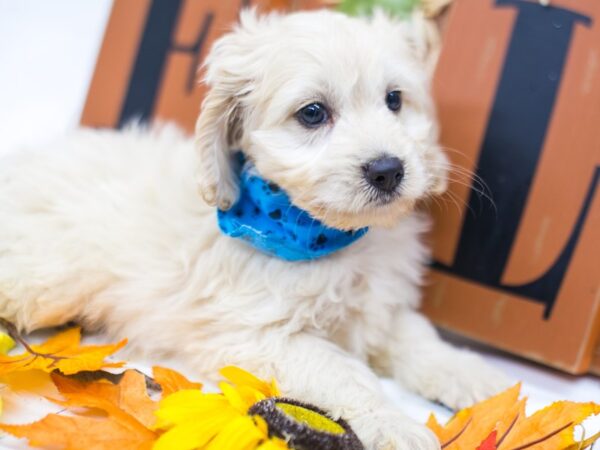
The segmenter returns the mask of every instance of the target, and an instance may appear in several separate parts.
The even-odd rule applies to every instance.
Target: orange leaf
[[[0,424],[0,430],[20,438],[26,438],[31,446],[40,447],[56,447],[66,450],[79,450],[83,449],[90,450],[133,450],[150,449],[156,438],[154,433],[146,429],[133,429],[129,426],[116,420],[108,420],[100,418],[80,417],[81,416],[70,417],[51,414],[36,422],[26,425],[6,425]]]
[[[126,371],[118,385],[114,385],[105,381],[81,382],[53,373],[52,379],[65,400],[50,399],[56,403],[72,409],[75,414],[81,408],[85,408],[84,413],[71,416],[51,414],[39,421],[25,425],[0,425],[0,429],[15,436],[27,438],[32,446],[57,447],[69,450],[89,449],[96,450],[129,450],[150,449],[158,435],[148,428],[155,422],[154,412],[158,404],[151,400],[147,394],[144,376],[136,371]],[[90,413],[100,410],[103,414],[90,417]]]
[[[455,450],[474,449],[489,436],[492,431],[497,430],[500,437],[508,429],[524,406],[518,400],[520,393],[520,383],[513,387],[495,396],[457,413],[441,430],[430,427],[440,440],[444,449]]]
[[[81,335],[80,328],[72,328],[56,335],[40,345],[30,345],[23,354],[11,356],[0,354],[0,375],[21,371],[35,369],[50,372],[57,370],[67,375],[83,371],[92,371],[112,367],[120,367],[124,364],[120,362],[114,363],[108,362],[104,359],[126,345],[126,339],[116,344],[102,345],[80,346]]]
[[[495,450],[497,449],[496,442],[497,437],[497,433],[498,432],[494,431],[488,436],[488,438],[483,441],[479,447],[477,447],[477,450]]]
[[[163,398],[177,391],[185,389],[201,389],[203,384],[189,381],[185,376],[174,370],[158,366],[152,368],[154,380],[161,386]]]
[[[565,449],[575,443],[573,432],[574,426],[579,424],[592,415],[600,413],[600,405],[592,403],[577,403],[564,401],[554,403],[517,424],[508,435],[500,448],[512,450],[530,448],[537,450],[550,450]]]
[[[586,449],[600,439],[600,432],[599,432],[588,438],[586,438],[582,441],[581,442],[577,442],[566,448],[565,450],[579,450]]]
[[[144,375],[132,370],[128,370],[124,374],[119,384],[115,385],[105,381],[98,381],[85,383],[70,379],[53,373],[52,378],[60,393],[65,397],[67,401],[55,401],[65,406],[79,406],[97,408],[107,411],[115,411],[110,407],[106,406],[105,402],[126,413],[146,427],[152,426],[156,420],[154,412],[157,408],[157,403],[151,400],[147,393]]]
[[[600,405],[592,403],[581,404],[570,402],[558,402],[536,413],[530,417],[526,417],[525,412],[526,399],[519,400],[520,384],[504,392],[457,413],[445,426],[441,426],[432,414],[426,424],[437,436],[444,450],[467,450],[476,448],[480,450],[523,450],[527,449],[544,450],[574,450],[584,448],[599,437],[595,436],[581,443],[575,443],[573,433],[574,426],[579,424],[592,415],[600,413]]]
[[[445,448],[457,440],[466,430],[471,420],[472,416],[470,408],[460,411],[448,421],[445,427],[439,424],[435,416],[431,414],[426,424],[436,435]]]

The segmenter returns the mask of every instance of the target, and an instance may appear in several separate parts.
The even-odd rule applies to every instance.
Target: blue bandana
[[[293,205],[285,192],[278,185],[266,181],[258,176],[252,164],[245,162],[240,177],[240,197],[236,204],[227,211],[218,210],[218,221],[221,231],[226,235],[243,240],[262,252],[289,261],[313,260],[326,256],[351,244],[364,235],[369,228],[347,231],[329,228],[303,210]]]

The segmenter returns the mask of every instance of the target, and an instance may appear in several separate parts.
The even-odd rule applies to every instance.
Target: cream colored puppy
[[[412,211],[417,201],[445,190],[447,161],[437,145],[437,132],[424,63],[423,46],[411,24],[398,24],[380,15],[372,20],[359,20],[328,11],[258,17],[252,12],[243,13],[240,26],[217,42],[208,58],[207,79],[210,90],[203,106],[194,142],[173,129],[111,131],[81,130],[54,146],[19,153],[0,162],[0,315],[28,331],[73,320],[130,339],[133,348],[150,353],[154,359],[176,353],[199,374],[212,377],[224,365],[237,364],[266,377],[277,377],[285,395],[313,403],[349,421],[368,449],[439,449],[435,437],[387,402],[374,369],[422,395],[458,408],[490,395],[504,384],[503,378],[474,355],[442,343],[431,324],[416,311],[427,252],[420,240],[428,221]],[[232,153],[241,148],[261,176],[285,189],[294,203],[328,225],[345,230],[371,226],[368,233],[349,247],[312,262],[289,262],[270,256],[219,232],[214,205],[227,210],[238,200],[239,187]]]

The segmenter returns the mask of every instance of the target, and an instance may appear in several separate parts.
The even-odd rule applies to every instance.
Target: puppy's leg
[[[2,160],[0,170],[0,317],[12,321],[18,328],[28,330],[63,324],[77,317],[88,298],[110,282],[110,275],[102,269],[101,236],[86,232],[85,205],[94,205],[93,199],[85,198],[85,186],[76,185],[77,178],[68,173],[52,172],[48,169],[50,158],[46,156],[30,157],[25,155],[15,158]],[[77,167],[77,155],[73,155],[69,164]],[[77,210],[83,211],[77,218]]]
[[[456,348],[441,340],[431,323],[422,315],[409,309],[405,309],[400,312],[395,320],[392,341],[388,343],[380,356],[388,361],[379,360],[374,362],[380,366],[387,366],[395,379],[408,388],[432,400],[437,400],[452,408],[462,408],[484,399],[508,387],[508,380],[503,374],[490,366],[477,354]]]
[[[227,354],[223,354],[215,364],[222,364],[222,360],[239,365],[264,377],[275,376],[284,395],[313,404],[328,411],[335,417],[341,417],[348,421],[368,450],[430,450],[439,449],[439,442],[427,428],[416,423],[386,402],[377,377],[368,366],[348,354],[331,342],[315,336],[303,333],[282,339],[280,334],[273,332],[259,339],[248,339],[235,345],[227,345]],[[197,362],[198,367],[206,369],[206,361],[201,358]]]

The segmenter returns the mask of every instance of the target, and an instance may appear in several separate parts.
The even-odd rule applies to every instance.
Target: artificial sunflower
[[[158,419],[155,428],[165,431],[153,446],[154,450],[270,450],[303,449],[320,450],[332,449],[351,450],[363,450],[362,445],[348,425],[342,420],[335,421],[323,411],[309,405],[282,398],[275,382],[267,383],[236,367],[228,367],[221,370],[221,374],[229,381],[219,383],[220,393],[204,393],[199,390],[181,390],[162,399],[156,414]]]

